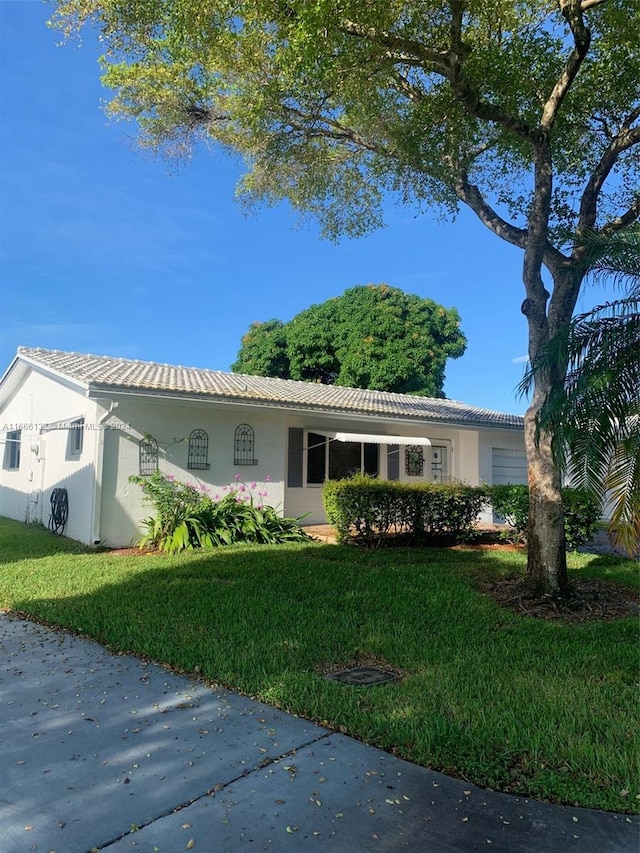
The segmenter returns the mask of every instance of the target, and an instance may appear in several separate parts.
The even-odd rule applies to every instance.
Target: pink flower
[[[166,479],[170,482],[173,482],[175,479],[175,475],[171,474],[167,474],[169,475],[166,475]]]
[[[234,478],[235,480],[235,482],[237,482],[241,479],[241,475],[238,473],[236,473]]]
[[[272,482],[272,478],[271,475],[267,475],[265,478],[265,483]]]
[[[257,484],[256,482],[252,482],[250,485],[250,488],[253,490],[257,488]]]
[[[245,492],[246,490],[246,488],[244,484],[243,484],[239,486],[239,491],[241,492]]]

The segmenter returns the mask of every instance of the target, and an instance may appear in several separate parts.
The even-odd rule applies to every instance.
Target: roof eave
[[[353,415],[369,419],[399,420],[444,425],[464,429],[499,429],[522,430],[523,424],[502,423],[486,420],[471,421],[410,412],[401,414],[377,412],[353,407],[337,406],[330,406],[308,402],[300,403],[290,400],[274,400],[258,396],[246,397],[222,394],[173,391],[164,391],[156,389],[146,389],[138,387],[115,386],[98,383],[91,383],[87,386],[89,398],[106,397],[142,397],[169,400],[229,405],[246,406],[302,412],[347,415]]]
[[[82,389],[86,392],[90,388],[90,384],[73,376],[66,372],[56,369],[44,364],[40,361],[33,359],[19,351],[14,361],[19,360],[23,362],[39,372],[55,378],[63,382],[68,385],[70,384]]]

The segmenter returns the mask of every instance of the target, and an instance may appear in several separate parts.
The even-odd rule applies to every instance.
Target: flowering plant
[[[223,487],[222,492],[211,497],[205,484],[197,486],[176,481],[172,476],[156,472],[148,477],[131,476],[130,481],[140,485],[146,498],[155,507],[154,515],[142,521],[147,531],[138,543],[139,547],[153,548],[172,553],[187,549],[208,548],[240,542],[260,544],[277,544],[287,542],[308,541],[308,537],[299,524],[301,519],[283,518],[274,507],[264,504],[268,493],[254,482],[248,486],[236,475],[233,483]]]

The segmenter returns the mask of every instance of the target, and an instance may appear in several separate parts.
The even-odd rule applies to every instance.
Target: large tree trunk
[[[534,591],[558,595],[566,593],[568,587],[563,509],[561,491],[561,475],[553,458],[550,434],[543,432],[537,434],[536,417],[552,388],[563,387],[567,363],[550,366],[534,376],[535,385],[531,404],[525,415],[524,439],[527,457],[530,498],[528,541],[528,577]],[[543,350],[549,339],[570,321],[577,296],[581,274],[576,270],[557,270],[554,275],[554,292],[547,315],[546,306],[548,295],[537,276],[527,282],[527,271],[525,266],[525,281],[528,297],[523,306],[529,327],[529,356],[532,364]]]
[[[537,385],[532,403],[525,415],[525,445],[527,456],[530,499],[528,541],[528,578],[535,592],[556,595],[564,594],[568,586],[563,512],[560,477],[552,457],[550,436],[543,434],[536,441],[536,417],[547,390]]]

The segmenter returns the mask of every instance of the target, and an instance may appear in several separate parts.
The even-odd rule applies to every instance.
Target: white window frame
[[[82,455],[84,443],[84,432],[85,418],[83,417],[71,422],[69,429],[69,457],[79,458]]]
[[[20,469],[21,455],[21,430],[7,431],[5,440],[4,469],[10,471],[16,471]]]

